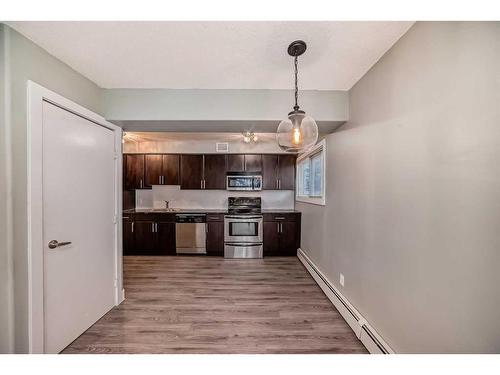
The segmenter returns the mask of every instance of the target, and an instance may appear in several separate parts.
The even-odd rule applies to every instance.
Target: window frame
[[[307,203],[312,204],[326,206],[326,140],[324,139],[305,153],[299,155],[296,161],[296,187],[295,198],[297,202]],[[309,189],[311,195],[313,192],[313,183],[312,158],[322,152],[321,165],[322,178],[321,181],[321,196],[304,195],[300,195],[302,188],[302,170],[299,168],[301,163],[305,160],[309,160],[310,166],[310,180],[311,185]]]

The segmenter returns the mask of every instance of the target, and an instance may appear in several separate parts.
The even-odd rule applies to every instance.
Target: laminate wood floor
[[[124,257],[124,284],[127,299],[109,312],[65,349],[63,353],[367,353],[365,348],[296,257],[270,258],[255,260],[226,260],[217,257],[180,256],[176,257]]]

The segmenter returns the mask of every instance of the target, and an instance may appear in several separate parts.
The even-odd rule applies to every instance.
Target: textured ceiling
[[[291,89],[293,81],[292,58],[286,54],[287,44],[296,39],[304,39],[308,44],[308,50],[300,60],[300,88],[315,90],[349,90],[366,72],[411,26],[413,22],[185,22],[159,22],[8,22],[9,25],[100,86],[106,88],[161,88],[184,89]]]

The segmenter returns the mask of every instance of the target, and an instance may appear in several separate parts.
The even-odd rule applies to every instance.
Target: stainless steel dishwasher
[[[206,254],[206,214],[176,214],[176,254]]]

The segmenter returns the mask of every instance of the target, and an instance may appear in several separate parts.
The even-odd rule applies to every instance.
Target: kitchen
[[[58,22],[10,21],[0,24],[1,117],[7,127],[0,127],[0,189],[4,199],[0,201],[1,280],[0,351],[11,353],[243,354],[424,353],[497,353],[500,349],[498,324],[499,203],[498,60],[499,22],[327,21]]]
[[[156,255],[201,254],[231,258],[261,258],[265,256],[294,256],[300,245],[300,212],[294,210],[295,170],[296,155],[282,154],[147,154],[125,153],[123,157],[124,204],[123,213],[124,255]],[[138,135],[127,134],[137,141]],[[214,142],[214,151],[221,144]],[[223,147],[228,148],[228,142]]]

